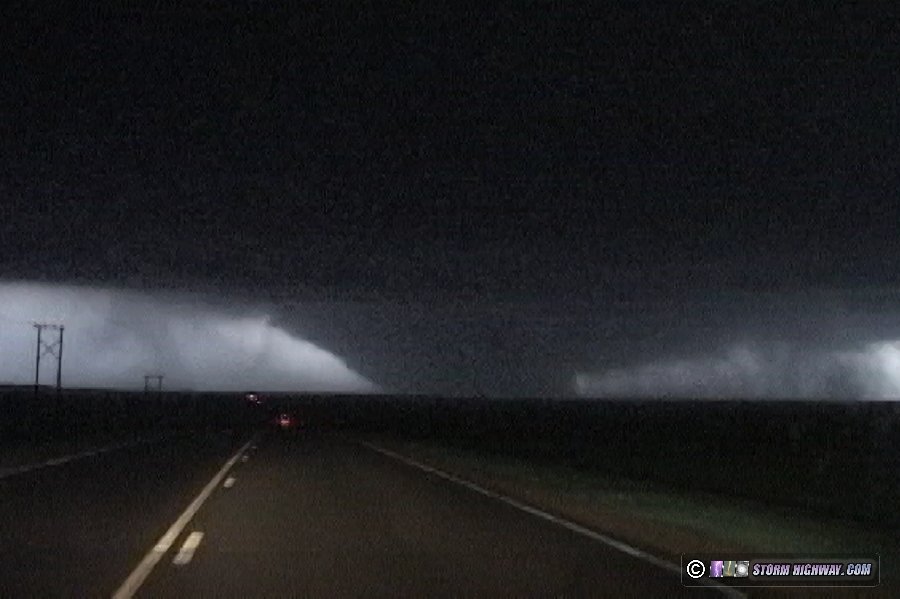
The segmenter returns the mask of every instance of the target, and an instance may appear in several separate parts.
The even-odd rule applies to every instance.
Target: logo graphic
[[[696,579],[702,577],[706,570],[704,563],[697,559],[691,561],[687,564],[686,571],[689,577]]]
[[[737,561],[736,563],[734,577],[749,577],[749,561]]]
[[[710,572],[709,576],[713,578],[718,578],[723,577],[724,562],[721,560],[714,560],[710,562]]]

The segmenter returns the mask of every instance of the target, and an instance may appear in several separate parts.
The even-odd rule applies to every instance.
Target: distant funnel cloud
[[[662,360],[625,368],[610,369],[597,373],[576,373],[573,390],[579,395],[587,397],[780,398],[818,398],[892,400],[900,399],[900,340],[864,344],[863,348],[847,350],[810,350],[779,343],[769,346],[757,345],[733,345],[718,355],[680,359]]]
[[[0,384],[31,384],[34,375],[35,335],[32,322],[60,323],[66,325],[62,383],[72,387],[143,388],[143,375],[148,372],[165,374],[165,388],[219,391],[237,391],[251,389],[274,391],[367,393],[377,391],[379,387],[349,368],[340,358],[270,323],[269,316],[254,314],[250,308],[221,309],[184,296],[165,297],[126,291],[28,283],[0,283]],[[53,383],[56,365],[50,361],[42,370],[41,383]]]

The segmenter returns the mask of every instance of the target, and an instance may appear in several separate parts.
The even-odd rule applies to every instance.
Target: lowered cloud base
[[[857,349],[812,350],[781,342],[730,345],[718,354],[685,359],[660,360],[631,367],[610,369],[597,373],[578,373],[574,380],[575,392],[584,397],[688,397],[711,398],[717,397],[766,398],[821,398],[887,400],[900,399],[900,341],[881,341],[868,343]]]
[[[34,378],[35,342],[34,322],[65,324],[63,386],[102,388],[142,388],[144,373],[164,373],[166,388],[219,391],[263,390],[293,392],[377,392],[379,387],[349,368],[342,359],[272,324],[270,316],[252,308],[226,308],[186,296],[164,296],[117,290],[17,282],[0,284],[0,384],[30,384]],[[41,383],[55,382],[55,358],[49,357],[42,362]]]

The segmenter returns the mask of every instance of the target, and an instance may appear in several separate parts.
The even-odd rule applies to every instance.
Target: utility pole
[[[61,391],[61,370],[63,350],[63,343],[64,325],[49,324],[43,323],[34,323],[37,333],[37,346],[35,368],[34,396],[37,397],[39,393],[39,381],[41,357],[46,354],[52,355],[57,358],[56,388],[58,396]],[[42,333],[44,329],[54,330],[58,333],[57,340],[51,343],[44,341]]]
[[[61,369],[63,349],[63,342],[64,326],[60,326],[58,330],[59,332],[58,338],[57,371],[56,383],[57,395],[61,394]]]
[[[39,392],[39,381],[40,363],[42,343],[41,337],[43,326],[41,325],[35,324],[37,331],[37,341],[36,364],[34,388],[34,396],[37,397]]]

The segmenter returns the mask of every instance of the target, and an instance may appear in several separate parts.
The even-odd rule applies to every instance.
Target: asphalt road
[[[231,472],[235,484],[212,495],[183,535],[202,531],[202,540],[189,564],[174,565],[171,558],[161,562],[141,588],[139,597],[349,597],[502,596],[583,597],[636,595],[647,596],[676,596],[683,591],[676,575],[438,477],[427,474],[366,448],[328,436],[275,435],[260,440],[247,462],[239,462]]]
[[[90,456],[83,456],[55,466],[45,466],[0,479],[0,597],[108,597],[163,532],[245,436],[216,431],[183,438],[169,438]]]
[[[247,438],[218,433],[116,451],[0,480],[0,597],[109,597],[153,554],[153,547],[206,486],[213,490],[165,552],[158,551],[135,592],[136,597],[423,597],[442,596],[527,597],[720,596],[716,591],[681,588],[678,574],[622,552],[596,540],[356,444],[328,435],[266,433],[226,472],[223,466]]]

